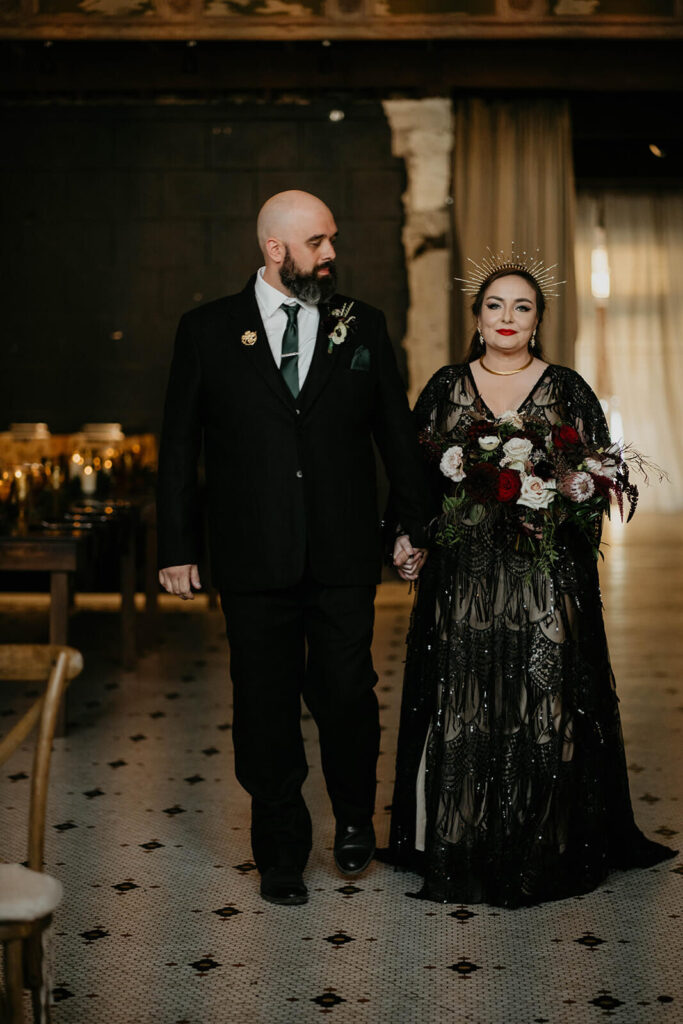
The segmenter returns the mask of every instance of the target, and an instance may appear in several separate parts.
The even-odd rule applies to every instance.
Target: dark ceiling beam
[[[0,42],[0,89],[7,98],[17,94],[98,93],[181,93],[186,95],[242,91],[336,90],[365,91],[385,95],[390,92],[420,95],[446,94],[460,90],[517,90],[573,92],[680,92],[683,88],[679,40],[632,42],[594,39],[582,41],[562,40],[362,42],[342,42],[326,45],[310,42],[200,42],[190,46],[184,42],[52,42]]]

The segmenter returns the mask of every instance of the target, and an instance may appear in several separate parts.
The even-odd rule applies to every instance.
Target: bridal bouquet
[[[420,442],[445,476],[456,486],[444,497],[436,540],[442,546],[453,547],[460,542],[467,528],[482,522],[488,517],[504,514],[517,532],[516,547],[531,554],[532,568],[548,573],[557,559],[555,536],[559,524],[572,523],[589,539],[597,558],[600,522],[604,512],[608,513],[612,496],[623,518],[625,499],[629,506],[627,521],[631,519],[637,506],[638,490],[629,478],[629,461],[635,461],[640,470],[646,463],[635,451],[613,444],[603,449],[585,444],[577,430],[570,424],[561,422],[549,427],[547,421],[508,411],[496,420],[475,420],[463,433],[445,438],[428,429],[420,434]]]

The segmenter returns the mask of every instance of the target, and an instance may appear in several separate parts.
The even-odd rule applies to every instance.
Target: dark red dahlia
[[[534,474],[544,481],[547,481],[553,478],[555,474],[554,468],[551,462],[545,459],[540,459],[534,466]]]
[[[467,436],[469,440],[476,440],[480,437],[490,435],[496,432],[492,422],[479,420],[472,423],[467,430]]]
[[[438,463],[442,457],[443,451],[443,446],[438,437],[436,437],[428,430],[423,430],[418,435],[418,441],[423,451],[425,458],[429,461]]]
[[[495,466],[490,463],[482,462],[475,465],[468,471],[463,483],[465,490],[469,497],[478,502],[485,502],[496,498],[498,478],[501,471]]]
[[[545,445],[545,439],[543,434],[532,428],[528,428],[518,432],[516,436],[522,437],[531,441],[535,448],[543,449]]]

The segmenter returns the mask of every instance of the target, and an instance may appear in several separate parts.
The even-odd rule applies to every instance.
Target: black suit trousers
[[[377,680],[370,653],[374,619],[375,586],[325,586],[306,575],[297,585],[283,589],[244,593],[222,589],[221,597],[230,648],[230,667],[234,693],[233,733],[237,779],[252,797],[252,847],[256,865],[261,872],[274,865],[304,869],[311,847],[311,819],[300,789],[309,771],[301,731],[301,696],[318,726],[323,772],[336,820],[348,824],[366,824],[373,816],[376,785],[376,766],[379,750],[379,712],[374,687]]]

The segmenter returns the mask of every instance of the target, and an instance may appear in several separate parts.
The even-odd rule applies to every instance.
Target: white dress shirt
[[[299,346],[298,365],[299,387],[302,388],[312,361],[319,323],[319,311],[317,306],[286,295],[266,282],[263,277],[265,267],[261,267],[257,273],[255,285],[255,295],[272,354],[277,366],[281,366],[282,341],[288,319],[286,313],[280,308],[283,302],[289,305],[297,304],[301,307],[298,314],[298,328]]]

